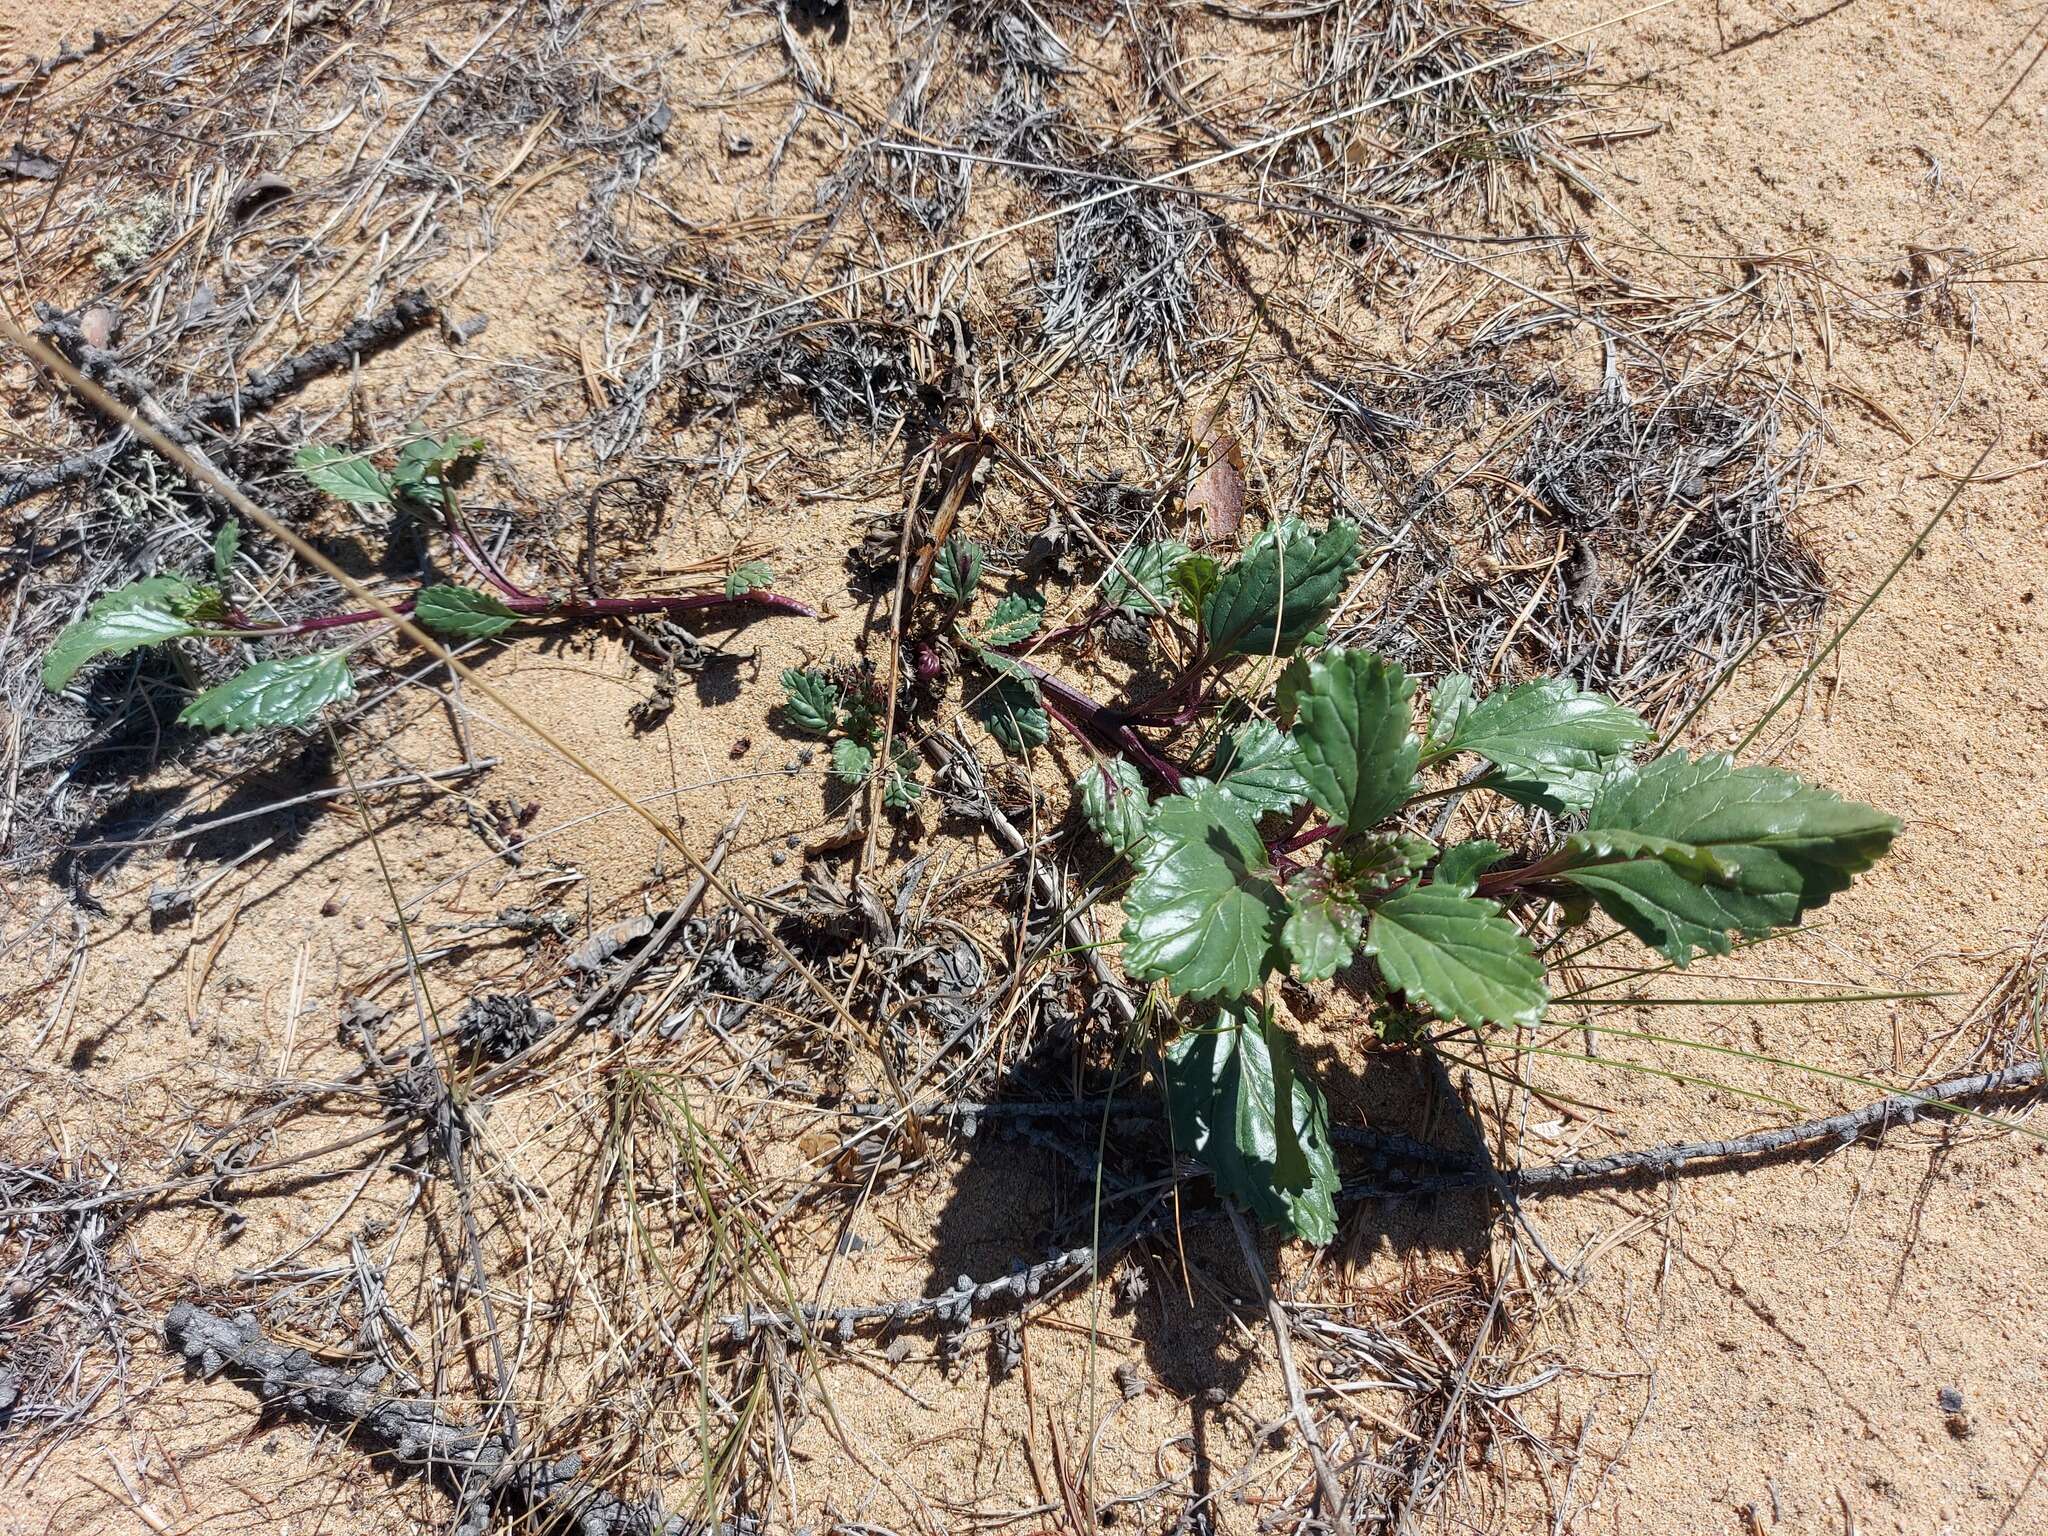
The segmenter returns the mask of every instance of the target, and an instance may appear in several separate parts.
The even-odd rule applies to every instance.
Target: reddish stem
[[[1276,855],[1290,854],[1318,842],[1341,836],[1347,828],[1333,823],[1326,825],[1290,836],[1272,847],[1269,851]]]
[[[1150,747],[1119,714],[1024,657],[1012,658],[1037,682],[1047,713],[1073,735],[1101,750],[1116,752],[1128,757],[1151,779],[1169,792],[1178,792],[1185,770]]]
[[[1572,866],[1575,856],[1567,850],[1561,849],[1525,866],[1495,872],[1481,877],[1477,883],[1476,894],[1490,896],[1498,892],[1540,883]]]

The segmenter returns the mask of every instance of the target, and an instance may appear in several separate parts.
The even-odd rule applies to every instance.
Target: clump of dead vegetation
[[[95,1415],[117,1406],[130,1378],[131,1337],[142,1302],[128,1289],[128,1263],[122,1248],[134,1204],[113,1194],[120,1172],[86,1154],[47,1151],[24,1158],[9,1152],[0,1163],[0,1376],[0,1435],[15,1434],[26,1442],[54,1445]]]

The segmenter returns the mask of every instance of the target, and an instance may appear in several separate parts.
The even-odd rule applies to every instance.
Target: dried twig
[[[1278,1360],[1293,1416],[1303,1436],[1327,1510],[1327,1517],[1336,1536],[1350,1536],[1351,1526],[1345,1510],[1346,1499],[1318,1436],[1314,1420],[1305,1399],[1295,1364],[1287,1316],[1274,1291],[1245,1218],[1234,1200],[1226,1200],[1223,1207],[1232,1225],[1243,1258],[1258,1287],[1273,1332]]]
[[[205,1377],[228,1371],[256,1391],[269,1405],[300,1416],[339,1425],[437,1480],[455,1499],[459,1508],[452,1536],[485,1536],[496,1510],[505,1509],[542,1527],[564,1520],[586,1536],[691,1536],[705,1529],[678,1515],[664,1514],[658,1501],[630,1502],[579,1479],[580,1461],[573,1453],[549,1464],[516,1457],[504,1436],[482,1433],[446,1418],[435,1400],[380,1395],[386,1368],[374,1362],[352,1369],[318,1364],[306,1350],[271,1343],[248,1313],[230,1319],[181,1301],[164,1318],[165,1341]],[[751,1527],[722,1523],[717,1529],[732,1536]]]
[[[379,313],[355,321],[334,339],[288,357],[270,369],[251,376],[240,388],[203,398],[177,413],[156,404],[156,424],[174,439],[188,444],[197,429],[238,425],[247,415],[265,410],[320,377],[338,372],[426,327],[438,312],[422,291],[408,291]],[[101,446],[18,476],[0,488],[0,512],[32,497],[106,470],[135,439],[125,430]],[[75,335],[76,327],[60,324],[57,328],[90,377],[110,379],[131,401],[155,403],[146,387],[107,355],[87,346]]]

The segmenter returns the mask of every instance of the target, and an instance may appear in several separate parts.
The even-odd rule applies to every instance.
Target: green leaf
[[[810,669],[790,668],[781,673],[781,682],[786,695],[783,707],[784,718],[796,729],[817,736],[827,736],[838,724],[842,694],[822,673]]]
[[[1425,739],[1425,750],[1432,754],[1447,750],[1447,745],[1455,735],[1460,724],[1473,707],[1475,700],[1474,682],[1467,674],[1453,673],[1442,677],[1432,690],[1429,722]]]
[[[213,567],[217,582],[223,589],[230,585],[235,561],[241,541],[241,528],[238,519],[230,518],[220,528],[213,545]]]
[[[1791,924],[1844,888],[1886,852],[1901,826],[1897,819],[1767,766],[1736,767],[1726,755],[1694,760],[1674,751],[1642,766],[1623,769],[1608,780],[1595,800],[1577,851],[1587,862],[1558,876],[1590,893],[1607,914],[1682,968],[1697,950],[1727,954],[1733,933],[1751,938]]]
[[[1032,672],[1022,661],[1005,653],[976,646],[971,649],[976,660],[999,677],[1015,682],[1029,691],[1035,699],[1038,695],[1038,683]]]
[[[179,722],[203,728],[239,731],[304,724],[328,704],[354,697],[355,685],[348,663],[348,652],[345,648],[256,663],[221,685],[201,693],[181,711]]]
[[[1478,877],[1505,855],[1506,850],[1498,843],[1488,839],[1477,839],[1456,845],[1444,852],[1432,876],[1431,885],[1448,889],[1469,896],[1476,890]]]
[[[1050,720],[1038,697],[1035,688],[1010,677],[1000,677],[974,701],[977,716],[1002,748],[1011,755],[1022,756],[1030,747],[1044,745],[1049,738]]]
[[[871,750],[879,748],[882,732],[882,720],[872,700],[863,692],[844,699],[839,726],[855,741]]]
[[[193,585],[186,592],[172,595],[169,605],[173,613],[180,618],[197,625],[212,624],[225,618],[227,606],[225,595],[218,587],[210,585]]]
[[[1267,854],[1246,811],[1213,785],[1194,794],[1165,797],[1155,807],[1150,831],[1131,856],[1140,873],[1125,897],[1124,962],[1127,972],[1139,981],[1166,978],[1173,993],[1196,997],[1238,996],[1255,988],[1274,967],[1274,939],[1287,914],[1286,900],[1263,873]]]
[[[955,537],[947,540],[940,548],[933,572],[933,586],[942,595],[957,605],[964,605],[971,601],[979,585],[984,559],[982,547],[970,539]]]
[[[1315,889],[1299,880],[1289,885],[1287,893],[1291,911],[1281,930],[1281,942],[1291,958],[1294,976],[1305,981],[1327,979],[1350,962],[1361,935],[1362,918],[1357,906],[1333,898],[1329,892]]]
[[[1239,1200],[1264,1223],[1280,1226],[1314,1244],[1328,1244],[1336,1235],[1335,1195],[1340,1182],[1331,1143],[1328,1104],[1313,1081],[1297,1072],[1292,1038],[1259,1008],[1225,1005],[1215,1029],[1184,1034],[1164,1051],[1164,1081],[1176,1145],[1198,1157],[1214,1176],[1219,1193]]]
[[[1312,662],[1307,686],[1297,696],[1298,719],[1292,734],[1299,747],[1300,768],[1314,803],[1353,831],[1367,831],[1399,809],[1412,792],[1421,748],[1411,729],[1412,680],[1394,663],[1367,651],[1333,651]]]
[[[1253,720],[1222,741],[1206,775],[1224,792],[1256,814],[1288,811],[1308,797],[1308,785],[1301,772],[1298,751],[1294,739],[1266,720]]]
[[[1215,655],[1289,655],[1316,630],[1335,607],[1357,563],[1358,529],[1350,522],[1336,521],[1318,535],[1297,519],[1288,519],[1255,539],[1240,560],[1222,573],[1200,610],[1210,648]]]
[[[1554,809],[1579,810],[1591,804],[1602,780],[1630,748],[1651,738],[1649,727],[1637,716],[1598,693],[1581,690],[1567,679],[1555,678],[1522,684],[1496,693],[1460,712],[1446,736],[1438,739],[1438,722],[1432,720],[1432,757],[1470,750],[1505,771],[1513,788],[1502,789],[1518,799],[1533,799]]]
[[[1083,770],[1075,785],[1082,814],[1095,834],[1112,852],[1126,853],[1146,835],[1151,812],[1142,775],[1136,767],[1120,757],[1105,759]]]
[[[1645,833],[1609,828],[1581,830],[1564,838],[1564,849],[1586,864],[1605,859],[1643,857],[1662,860],[1703,881],[1730,883],[1740,875],[1740,860],[1728,852]]]
[[[421,436],[405,444],[398,453],[390,480],[392,489],[401,494],[416,496],[429,489],[438,495],[441,487],[463,481],[486,446],[482,439],[471,435],[455,433],[443,438]]]
[[[295,454],[295,465],[312,485],[327,494],[352,505],[388,505],[393,501],[395,489],[391,480],[364,456],[331,446],[306,445]]]
[[[910,809],[923,796],[922,786],[915,781],[914,774],[918,761],[915,750],[899,736],[892,742],[891,765],[883,784],[883,804],[886,809],[901,811]]]
[[[994,647],[1007,646],[1019,643],[1036,633],[1042,621],[1045,602],[1040,594],[1029,592],[1014,592],[1006,595],[998,602],[980,636],[983,645]]]
[[[1183,611],[1191,617],[1198,617],[1221,579],[1223,569],[1216,560],[1208,556],[1192,555],[1176,564],[1169,577],[1169,583],[1178,597]]]
[[[1133,546],[1123,551],[1102,584],[1102,600],[1112,606],[1142,617],[1168,612],[1175,590],[1172,575],[1192,554],[1187,546],[1172,540],[1161,540]]]
[[[874,754],[870,748],[850,738],[841,738],[834,742],[831,755],[833,775],[844,783],[858,787],[866,782],[873,766]]]
[[[158,576],[131,583],[97,599],[83,617],[66,626],[58,635],[46,657],[40,679],[50,691],[61,690],[84,665],[98,656],[120,654],[197,632],[194,624],[179,611],[197,599],[201,590],[181,577]]]
[[[1310,659],[1298,653],[1285,664],[1276,680],[1274,702],[1274,717],[1282,729],[1291,730],[1298,718],[1300,694],[1308,687],[1311,675]]]
[[[463,639],[487,638],[502,633],[518,622],[520,616],[494,595],[464,586],[443,584],[421,589],[416,595],[413,616],[421,626],[436,633]]]
[[[1549,1000],[1543,968],[1525,935],[1501,913],[1498,903],[1434,885],[1407,888],[1375,907],[1364,948],[1376,958],[1389,984],[1438,1016],[1474,1025],[1539,1022]]]
[[[730,598],[737,598],[749,592],[771,586],[775,578],[772,569],[763,561],[751,560],[742,563],[727,575],[724,587],[725,595]]]

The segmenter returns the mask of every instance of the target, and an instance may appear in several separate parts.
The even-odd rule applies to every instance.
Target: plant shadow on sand
[[[1096,1276],[1084,1271],[1062,1283],[1067,1297],[1095,1295],[1069,1311],[1070,1321],[1135,1338],[1144,1370],[1112,1343],[1101,1359],[1103,1404],[1143,1391],[1168,1394],[1186,1408],[1189,1470],[1182,1486],[1184,1528],[1209,1529],[1208,1503],[1251,1454],[1294,1433],[1276,1380],[1273,1401],[1248,1412],[1238,1393],[1275,1348],[1258,1286],[1206,1176],[1169,1188],[1175,1160],[1157,1084],[1149,1073],[1126,1073],[1118,1093],[1105,1099],[1106,1074],[1077,1080],[1074,1031],[1046,1029],[1006,1071],[984,1114],[955,1118],[950,1143],[954,1185],[931,1235],[925,1295],[1013,1274],[1062,1252],[1099,1242]],[[1327,1047],[1304,1046],[1302,1055],[1328,1093],[1334,1125],[1415,1132],[1453,1157],[1485,1159],[1484,1137],[1441,1072],[1417,1056],[1350,1057]],[[1472,1270],[1485,1260],[1491,1217],[1483,1193],[1455,1193],[1343,1204],[1337,1239],[1322,1257],[1341,1271],[1388,1258],[1404,1276],[1424,1270]],[[961,1372],[988,1371],[992,1391],[1021,1391],[1014,1312],[978,1316],[939,1342]],[[1258,1233],[1267,1273],[1281,1275],[1277,1233]],[[1069,1103],[1077,1107],[1058,1113],[1009,1114],[1002,1105]],[[1103,1518],[1114,1517],[1117,1488],[1093,1490]],[[1347,1178],[1359,1176],[1360,1158],[1340,1148]],[[1354,1006],[1340,993],[1328,1012]]]

